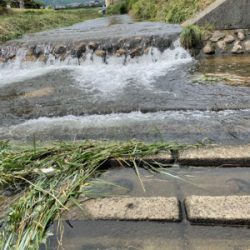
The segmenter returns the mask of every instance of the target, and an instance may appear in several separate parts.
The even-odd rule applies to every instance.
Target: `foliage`
[[[187,49],[190,49],[195,48],[201,44],[203,31],[202,31],[200,27],[195,25],[190,25],[186,27],[185,27],[182,32],[180,36],[180,40],[183,47]]]
[[[128,13],[128,8],[127,1],[125,0],[122,1],[116,4],[112,5],[109,6],[107,10],[107,13],[110,14],[124,14]]]
[[[160,21],[164,21],[172,23],[180,23],[186,20],[194,15],[198,11],[199,11],[215,1],[213,0],[126,0],[127,8],[137,17],[143,19],[152,19]]]
[[[94,18],[99,16],[97,7],[92,9],[65,10],[56,11],[52,10],[18,10],[12,11],[6,15],[0,16],[0,42],[4,42],[11,39],[17,38],[28,32],[28,33],[40,31],[58,27],[71,25],[75,23]]]
[[[78,196],[82,186],[87,184],[90,179],[99,175],[106,162],[111,159],[114,159],[122,165],[129,167],[133,167],[139,178],[137,166],[138,161],[145,162],[143,157],[155,155],[163,151],[174,152],[199,145],[190,146],[173,143],[162,143],[148,144],[136,141],[124,142],[104,142],[82,141],[84,142],[62,143],[46,147],[38,147],[23,149],[7,149],[0,152],[0,188],[5,189],[9,187],[21,187],[23,191],[19,200],[11,206],[7,217],[3,225],[3,231],[0,235],[0,243],[2,238],[3,249],[17,249],[21,250],[34,249],[38,249],[41,242],[46,236],[47,229],[55,218],[60,218],[60,214],[67,209],[67,202],[71,200],[75,200]],[[153,166],[148,163],[144,163],[144,168],[157,172],[157,166],[162,169],[162,164],[155,162]]]

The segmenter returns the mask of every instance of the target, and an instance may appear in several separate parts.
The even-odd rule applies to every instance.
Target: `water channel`
[[[6,51],[15,50],[15,56],[9,60],[0,62],[0,139],[30,143],[35,137],[37,141],[94,139],[116,139],[120,140],[137,139],[148,141],[171,140],[188,143],[195,143],[205,139],[217,144],[236,145],[250,144],[250,56],[225,57],[196,60],[179,45],[178,36],[181,29],[178,25],[171,26],[157,23],[135,23],[127,16],[119,16],[112,18],[103,18],[61,29],[29,35],[20,40],[8,42]],[[179,224],[136,222],[79,221],[81,212],[72,210],[68,216],[74,228],[65,223],[64,249],[237,249],[246,250],[250,245],[250,230],[245,227],[238,228],[218,226],[214,227],[192,226],[186,221]],[[157,176],[140,169],[147,192],[143,192],[134,171],[122,168],[105,172],[99,179],[116,184],[121,188],[110,185],[92,186],[95,194],[143,196],[176,196],[181,200],[187,195],[193,194],[202,195],[211,195],[250,194],[250,175],[248,169],[242,168],[233,169],[177,168],[168,171],[179,178],[170,178],[168,172]],[[151,44],[141,56],[120,56],[108,55],[104,59],[87,50],[83,58],[75,58],[68,54],[63,58],[54,56],[51,52],[52,43],[66,43],[69,48],[73,42],[72,37],[78,41],[84,34],[88,41],[101,39],[104,44],[115,43],[121,38],[124,49],[129,41],[128,37],[154,36],[157,32],[161,42],[154,41],[155,47]],[[47,61],[35,60],[27,60],[28,51],[27,47],[38,43],[43,49]],[[49,249],[56,249],[56,239],[52,237]],[[163,51],[162,37],[167,38],[168,44]]]

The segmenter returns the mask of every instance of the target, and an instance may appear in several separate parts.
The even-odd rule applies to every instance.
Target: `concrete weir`
[[[215,2],[199,13],[193,18],[183,23],[184,26],[192,24],[205,25],[210,24],[216,29],[223,29],[221,30],[230,29],[250,29],[250,0],[216,0]]]

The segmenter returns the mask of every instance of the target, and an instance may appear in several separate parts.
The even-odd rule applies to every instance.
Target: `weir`
[[[248,143],[250,138],[250,88],[243,86],[229,86],[222,81],[217,84],[210,84],[197,80],[197,67],[199,63],[192,58],[189,53],[182,48],[178,39],[181,30],[180,26],[146,22],[136,23],[126,15],[98,19],[60,29],[28,35],[21,39],[12,41],[1,45],[0,80],[0,139],[17,140],[31,140],[35,137],[41,140],[74,139],[131,139],[135,138],[149,141],[166,140],[173,140],[192,143],[208,139],[218,143],[233,144]]]

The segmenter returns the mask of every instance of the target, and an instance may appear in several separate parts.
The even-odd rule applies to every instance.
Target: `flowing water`
[[[31,141],[35,138],[39,140],[112,139],[126,140],[135,138],[148,141],[171,140],[192,143],[206,139],[223,144],[250,144],[250,90],[248,82],[250,75],[250,57],[226,57],[222,59],[208,59],[198,62],[179,45],[178,38],[181,28],[177,25],[172,26],[156,23],[135,23],[126,16],[112,18],[103,18],[61,29],[26,36],[21,40],[9,42],[0,54],[7,56],[8,60],[0,60],[0,139],[20,141]],[[180,224],[133,222],[72,221],[73,228],[65,226],[65,249],[239,249],[246,250],[249,246],[250,233],[248,228],[198,227],[191,226],[185,221]],[[142,190],[134,174],[128,169],[111,170],[102,175],[101,179],[126,187],[121,189],[108,188],[94,190],[98,193],[106,192],[111,195],[130,195],[134,196],[149,195],[176,196],[180,199],[189,194],[206,195],[250,194],[250,178],[248,169],[212,169],[194,168],[178,169],[168,170],[185,181],[162,175],[153,175],[140,169],[147,191],[146,195]],[[127,49],[140,39],[140,46],[148,44],[141,56],[124,55],[119,57],[110,52],[105,58],[98,56],[88,48],[82,57],[74,57],[69,52],[60,57],[52,53],[54,47],[58,42],[67,44],[67,51],[75,41],[79,41],[83,35],[88,42],[94,39],[113,49],[118,43]],[[34,50],[42,49],[42,61],[29,55],[29,45]],[[51,238],[51,249],[55,249],[55,238]],[[77,212],[75,219],[80,219]],[[75,218],[72,213],[69,218]]]
[[[180,46],[175,37],[170,46],[162,52],[160,48],[152,46],[148,48],[146,53],[138,57],[125,56],[117,57],[109,54],[104,60],[87,50],[83,59],[75,58],[69,55],[62,59],[51,54],[49,45],[42,41],[44,52],[48,54],[46,62],[39,60],[26,61],[28,50],[24,45],[16,49],[16,57],[0,64],[0,139],[17,140],[32,140],[35,136],[36,140],[81,139],[120,139],[125,140],[134,138],[151,141],[162,140],[173,140],[192,143],[206,138],[217,143],[232,144],[250,143],[250,88],[246,86],[229,86],[222,80],[212,84],[205,81],[197,81],[195,76],[199,70],[203,73],[217,73],[218,69],[226,73],[229,67],[235,72],[239,72],[245,76],[249,75],[249,56],[244,60],[237,62],[229,58],[223,61],[207,60],[199,64]],[[126,18],[122,17],[121,24],[110,25],[105,18],[53,32],[49,32],[45,38],[60,37],[58,33],[70,36],[73,31],[78,35],[79,29],[89,33],[91,38],[96,31],[96,37],[106,33],[105,28],[117,29],[116,25],[125,25],[135,29],[135,34],[144,34],[156,28],[141,22],[139,32]],[[47,34],[39,33],[28,37],[16,43],[36,42]],[[179,28],[168,27],[168,38],[174,36]],[[157,27],[161,33],[165,29]],[[118,23],[120,19],[116,17]],[[237,79],[233,81],[237,84]]]

